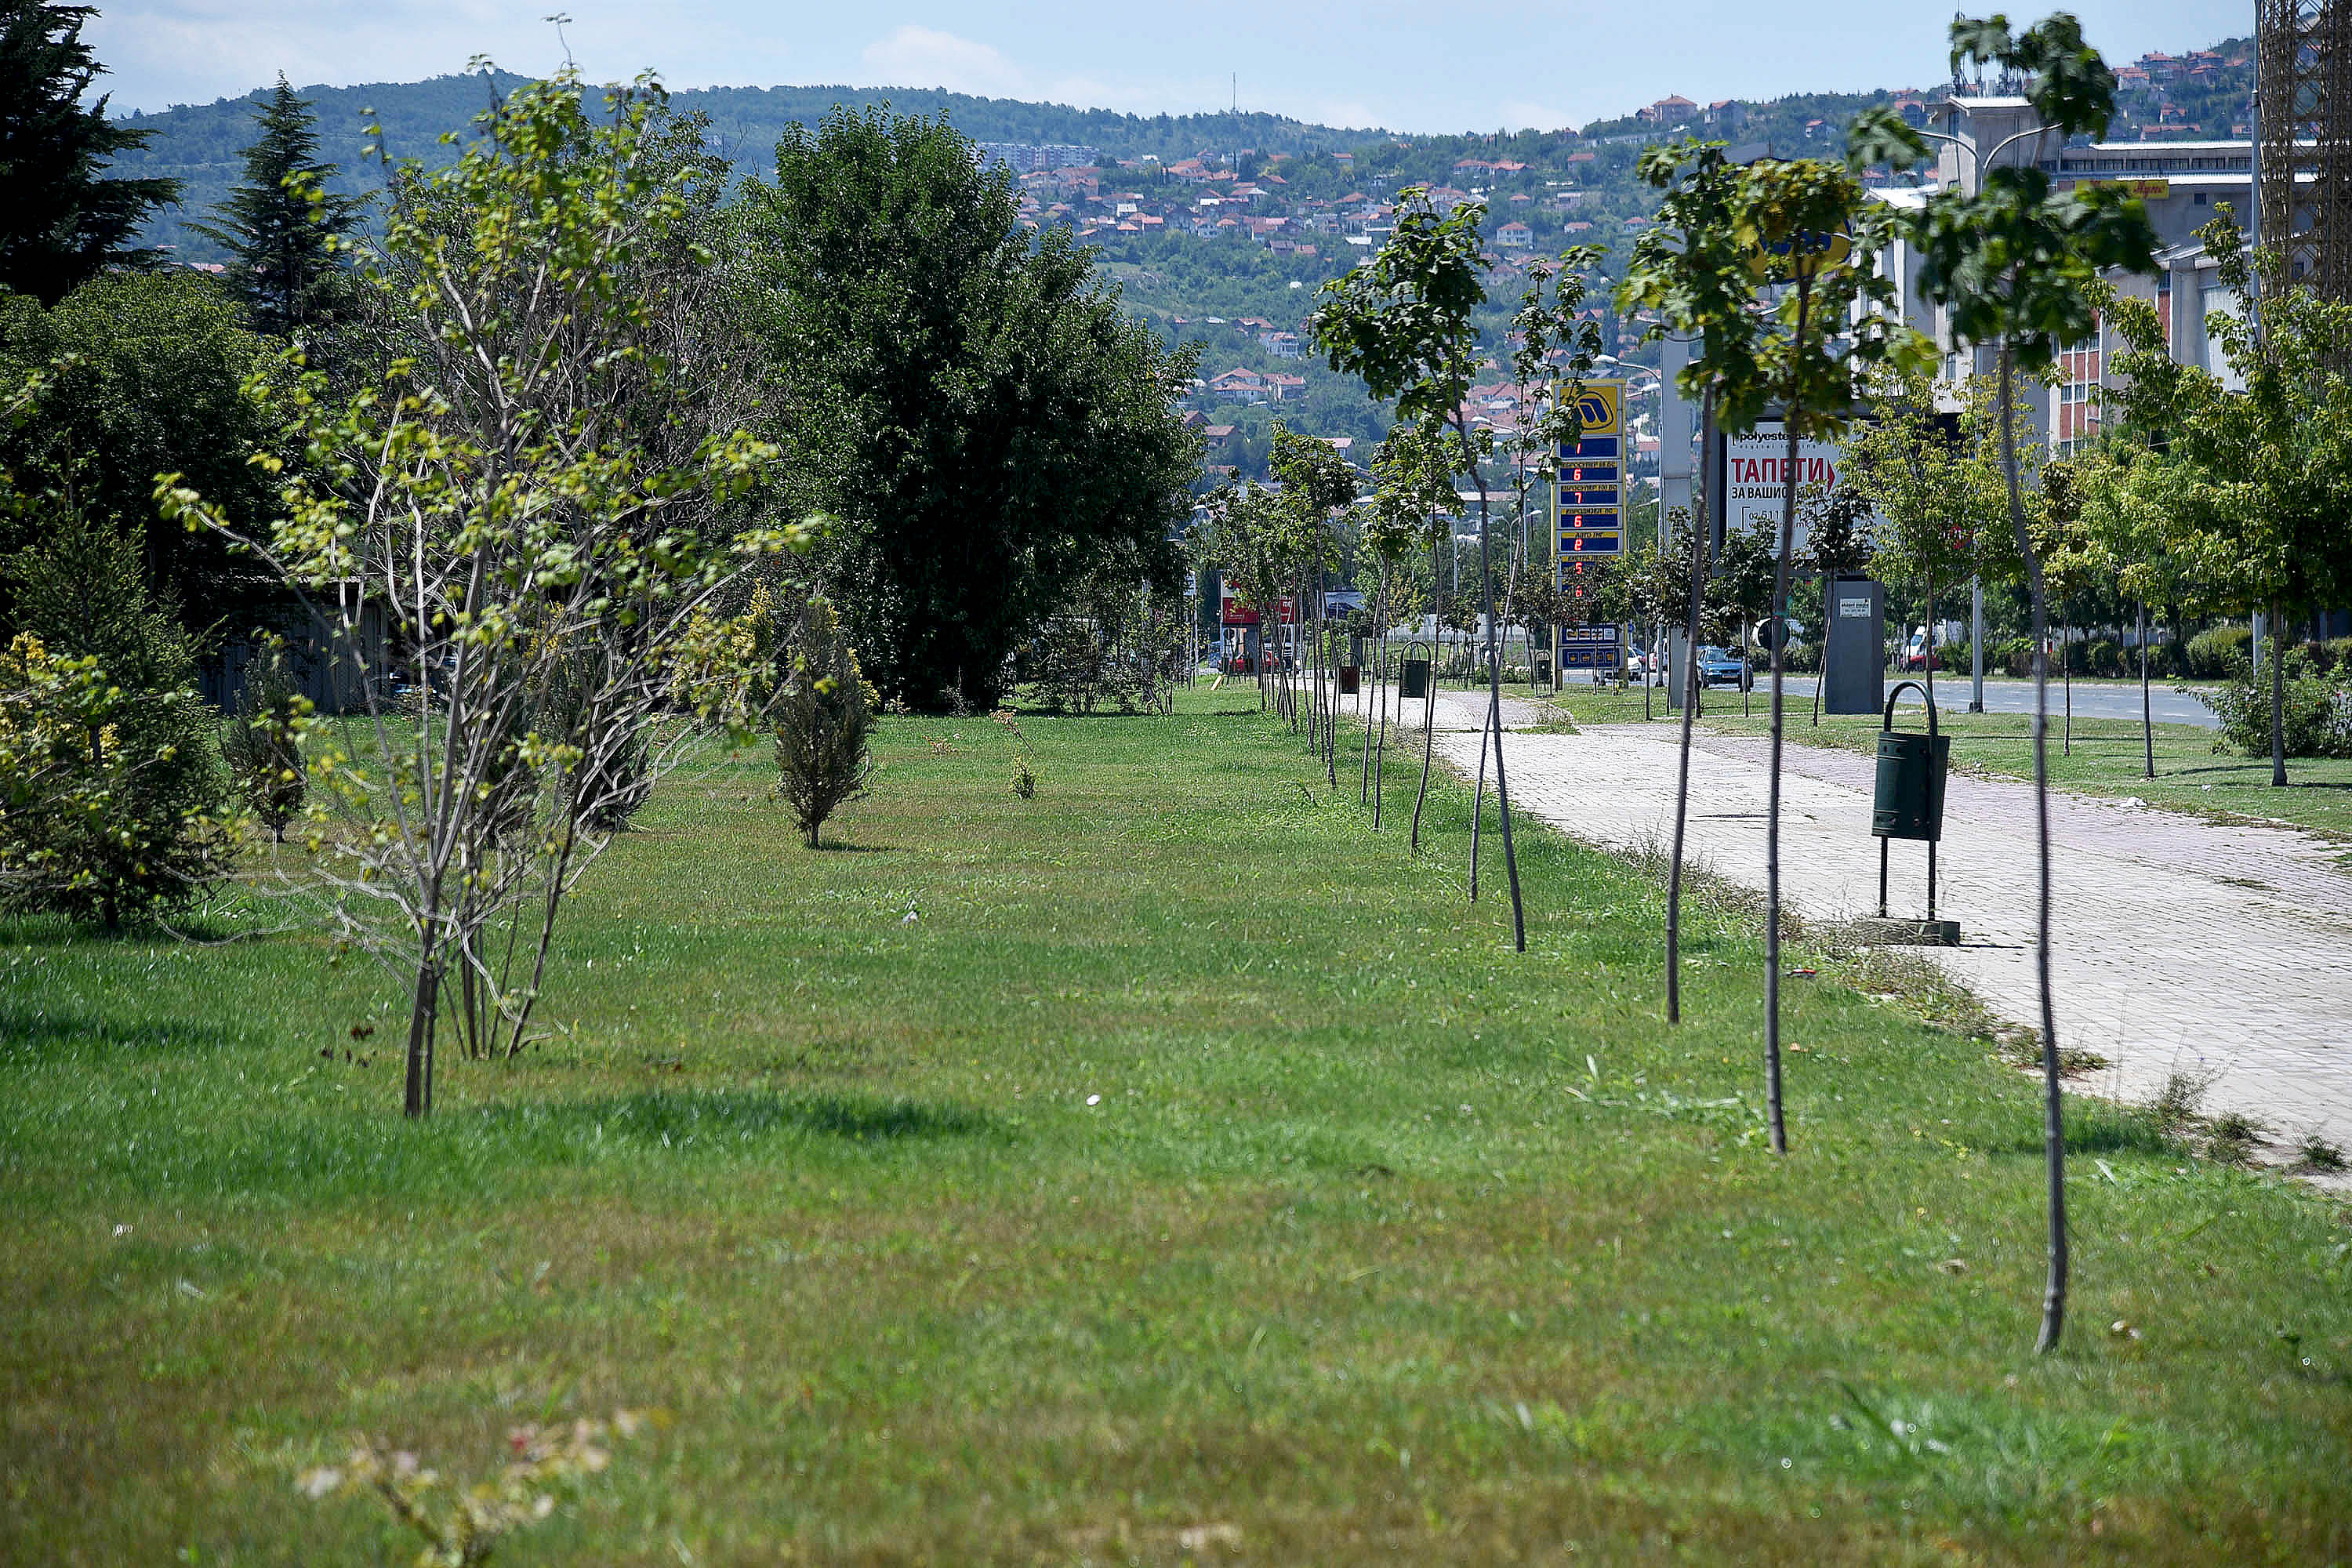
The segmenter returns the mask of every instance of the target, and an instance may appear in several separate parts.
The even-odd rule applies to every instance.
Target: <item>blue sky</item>
[[[1942,76],[1948,10],[1899,0],[1820,0],[1794,6],[1731,0],[1517,0],[1471,6],[1455,0],[1178,0],[1161,5],[1051,0],[845,5],[710,0],[98,0],[103,12],[87,32],[113,74],[100,83],[121,110],[236,96],[284,72],[298,85],[412,79],[459,69],[478,53],[523,72],[549,69],[563,58],[545,16],[562,9],[572,52],[593,78],[612,80],[651,66],[675,87],[807,83],[929,87],[1152,113],[1223,109],[1238,75],[1241,106],[1334,123],[1430,132],[1557,126],[1618,115],[1674,91],[1696,100],[1773,97],[1789,91],[1931,85]],[[2154,48],[2178,52],[2252,30],[2252,5],[2199,0],[2082,0],[2075,8],[2095,45],[2117,60]]]

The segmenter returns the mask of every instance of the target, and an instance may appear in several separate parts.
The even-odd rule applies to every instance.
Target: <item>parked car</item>
[[[1735,652],[1719,647],[1703,646],[1698,652],[1701,687],[1731,685],[1744,691],[1752,688],[1753,675],[1748,664]]]
[[[1929,648],[1924,633],[1915,633],[1907,642],[1898,660],[1898,668],[1902,673],[1926,671],[1933,659],[1935,668],[1941,669],[1945,667],[1935,651]]]

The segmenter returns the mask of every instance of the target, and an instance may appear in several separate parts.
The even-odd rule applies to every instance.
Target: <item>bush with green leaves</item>
[[[10,557],[5,573],[15,594],[16,636],[0,659],[0,908],[98,921],[109,930],[193,902],[229,868],[235,847],[213,743],[213,719],[195,693],[196,666],[190,637],[151,596],[141,576],[136,548],[121,531],[81,512],[68,495],[52,494],[34,506],[48,517],[46,543]]]
[[[775,756],[780,774],[779,792],[811,848],[818,847],[821,826],[840,806],[864,795],[872,769],[870,743],[876,722],[877,695],[866,679],[833,606],[822,599],[810,601],[798,616],[787,647],[787,673],[776,697],[773,721]]]
[[[2216,626],[2189,638],[2185,649],[2185,673],[2193,679],[2224,679],[2250,663],[2251,627],[2241,625]]]
[[[2284,668],[2284,743],[2285,755],[2305,758],[2352,758],[2352,675],[2323,673],[2303,648],[2287,650]],[[2241,664],[2219,689],[2202,699],[2221,721],[2221,743],[2249,756],[2268,755],[2272,749],[2272,696],[2269,680]]]
[[[239,695],[221,739],[222,756],[236,790],[251,815],[282,844],[287,825],[301,813],[307,795],[307,779],[300,744],[302,731],[311,716],[313,704],[295,689],[283,639],[272,637],[247,668]]]

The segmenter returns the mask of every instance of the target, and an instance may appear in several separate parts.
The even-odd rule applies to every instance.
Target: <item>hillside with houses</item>
[[[1670,95],[1613,121],[1511,133],[1420,136],[1329,127],[1255,112],[1150,118],[929,90],[802,87],[684,90],[672,97],[677,110],[707,117],[709,141],[746,175],[759,174],[786,125],[879,105],[947,117],[1013,185],[1021,222],[1035,230],[1062,226],[1098,250],[1100,271],[1130,310],[1172,342],[1197,350],[1199,373],[1187,402],[1216,466],[1260,473],[1276,419],[1360,450],[1381,436],[1385,416],[1353,377],[1335,374],[1306,351],[1306,321],[1320,286],[1371,253],[1391,230],[1398,193],[1419,184],[1442,211],[1481,202],[1490,249],[1488,340],[1502,346],[1531,260],[1580,243],[1608,247],[1604,284],[1655,208],[1634,167],[1643,145],[1689,135],[1793,156],[1841,151],[1846,124],[1864,108],[1885,104],[1924,124],[1944,85],[1748,100]],[[2244,135],[2251,110],[2251,45],[2232,40],[2178,56],[2155,51],[2116,68],[2119,113],[2111,140],[2163,142]],[[302,90],[318,103],[321,137],[349,194],[364,195],[382,174],[364,161],[361,132],[373,111],[395,155],[450,156],[435,140],[520,79],[448,78],[418,83]],[[170,175],[188,185],[183,208],[153,223],[149,237],[198,266],[215,262],[213,244],[193,228],[234,177],[252,97],[131,118],[159,135],[121,161],[125,173]],[[1618,318],[1602,287],[1590,310],[1608,349],[1632,366],[1654,361],[1641,341],[1647,322]],[[1515,402],[1507,388],[1483,388],[1481,414],[1507,426]],[[1867,178],[1881,186],[1916,181],[1911,171],[1874,170]]]

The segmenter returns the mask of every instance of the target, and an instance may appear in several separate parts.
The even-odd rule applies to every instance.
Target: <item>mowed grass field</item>
[[[1759,1131],[1759,941],[1730,912],[1695,918],[1685,1025],[1662,1023],[1658,889],[1613,862],[1521,825],[1531,951],[1514,956],[1498,868],[1477,906],[1462,897],[1467,791],[1435,797],[1432,853],[1406,855],[1412,768],[1396,759],[1384,832],[1242,692],[1189,693],[1176,717],[1026,718],[1039,793],[1013,797],[1011,736],[985,720],[887,720],[873,796],[804,850],[751,760],[672,782],[591,875],[562,935],[544,1046],[512,1066],[447,1060],[431,1122],[400,1119],[394,983],[299,933],[205,945],[16,925],[0,947],[0,1563],[405,1563],[416,1547],[366,1500],[304,1498],[294,1478],[367,1432],[459,1476],[492,1473],[514,1422],[631,1406],[668,1411],[499,1563],[2323,1563],[2352,1561],[2352,1228],[2338,1200],[2191,1157],[2137,1113],[2074,1101],[2076,1299],[2063,1354],[2031,1355],[2042,1279],[2042,1155],[2033,1082],[1830,971],[1789,985],[1790,1155],[1776,1160]]]

